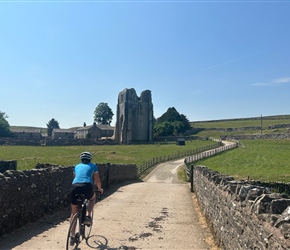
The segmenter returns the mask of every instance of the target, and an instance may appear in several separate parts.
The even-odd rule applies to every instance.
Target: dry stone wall
[[[221,140],[225,140],[229,141],[234,140],[245,140],[262,139],[289,139],[290,137],[290,133],[287,133],[283,134],[266,134],[258,135],[260,134],[252,135],[253,134],[245,135],[236,135],[220,136]]]
[[[69,196],[71,184],[73,177],[73,166],[65,167],[47,164],[38,164],[37,169],[20,171],[10,170],[0,173],[0,235],[10,232],[17,228],[41,218],[47,213],[51,213],[59,209],[69,206],[70,204]],[[121,183],[125,181],[137,179],[137,169],[136,165],[98,164],[102,184],[105,189],[109,186],[113,184]]]
[[[6,138],[0,137],[0,146],[3,145],[3,146],[7,145],[34,146],[41,146],[39,145],[46,146],[63,146],[84,145],[113,145],[117,143],[112,140],[113,139],[91,139],[93,138],[79,139],[74,138],[72,139],[52,139],[48,137],[44,138],[18,138],[10,137]]]
[[[217,242],[222,249],[254,249],[256,250],[269,249],[273,250],[290,249],[290,197],[284,194],[276,193],[271,193],[271,186],[261,185],[257,182],[245,181],[234,181],[234,178],[230,176],[225,176],[210,170],[202,166],[194,167],[194,188],[203,212],[209,223],[215,238]],[[289,191],[289,184],[281,184],[279,188]]]
[[[17,161],[13,160],[11,161],[0,161],[0,173],[3,173],[7,170],[16,170],[17,168]]]

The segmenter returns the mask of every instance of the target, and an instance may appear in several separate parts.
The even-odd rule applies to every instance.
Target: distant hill
[[[243,118],[239,118],[223,119],[213,120],[195,121],[194,122],[192,121],[191,123],[202,123],[219,122],[237,121],[254,120],[286,120],[290,120],[290,115],[275,115],[271,116],[261,116],[255,117]]]
[[[226,119],[214,120],[198,121],[190,122],[190,124],[193,129],[199,128],[203,129],[195,135],[206,136],[219,136],[221,135],[237,133],[236,130],[240,128],[242,134],[252,134],[261,133],[261,126],[264,133],[288,133],[290,125],[290,115],[275,115],[271,116],[264,116],[244,118],[238,118]],[[41,133],[47,133],[47,128],[27,126],[10,126],[11,129],[16,130],[31,130],[40,129]],[[219,133],[215,132],[217,129],[223,130],[225,131]],[[69,129],[76,129],[80,127],[73,127]]]
[[[218,120],[198,121],[194,122],[190,122],[192,128],[197,130],[196,135],[201,136],[208,136],[217,137],[226,135],[243,134],[284,134],[290,132],[290,115],[277,115],[275,116],[265,116],[246,118],[224,119]]]

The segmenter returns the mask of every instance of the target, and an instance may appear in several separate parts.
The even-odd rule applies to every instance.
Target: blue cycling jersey
[[[92,183],[93,185],[93,181],[92,177],[95,172],[98,172],[98,168],[95,164],[91,163],[86,164],[82,163],[80,163],[76,165],[74,169],[75,177],[72,183],[72,184],[81,183]]]

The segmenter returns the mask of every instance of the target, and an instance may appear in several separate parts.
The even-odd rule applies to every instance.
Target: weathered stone
[[[277,221],[274,226],[277,227],[277,228],[286,223],[290,223],[290,206],[286,208],[284,212],[283,212],[281,216]]]
[[[253,208],[254,213],[258,214],[263,213],[271,213],[271,205],[273,200],[281,199],[283,196],[283,195],[275,193],[271,193],[273,194],[264,194],[257,198],[254,203],[252,208]]]
[[[153,142],[153,107],[151,94],[151,90],[146,90],[141,93],[140,97],[137,96],[135,89],[131,88],[132,89],[125,89],[119,93],[118,97],[117,112],[117,118],[115,130],[115,139],[117,143],[127,144],[133,142]]]
[[[5,174],[0,174],[0,205],[0,235],[9,232],[26,224],[26,223],[34,221],[42,217],[45,213],[54,211],[70,205],[69,194],[73,177],[73,167],[61,167],[57,167],[20,171],[6,171]],[[120,183],[129,180],[137,180],[137,170],[136,165],[111,165],[109,169],[108,164],[98,164],[102,184],[105,189],[109,185]]]
[[[246,200],[255,200],[257,197],[262,195],[263,194],[267,193],[267,189],[262,187],[255,187],[251,189],[248,192],[247,197],[246,195]]]
[[[17,161],[15,160],[11,160],[13,161],[0,161],[0,173],[3,173],[8,170],[16,170],[17,168]]]
[[[288,210],[281,214],[271,214],[272,210],[271,205],[272,201],[287,199],[285,195],[273,193],[268,194],[262,192],[269,192],[268,186],[263,183],[259,183],[264,186],[257,186],[258,182],[251,181],[240,181],[227,183],[226,189],[221,181],[218,186],[209,176],[215,176],[215,181],[219,179],[213,170],[210,174],[210,170],[202,166],[196,166],[194,170],[194,189],[203,212],[208,220],[214,233],[215,241],[220,243],[221,249],[230,250],[235,249],[239,250],[250,249],[260,249],[283,250],[290,249],[289,227],[290,221],[287,220]],[[248,200],[239,201],[236,198],[239,193],[243,199],[245,196]],[[275,206],[279,207],[279,202],[274,202]],[[274,228],[274,224],[280,226]],[[230,194],[231,190],[236,193]],[[283,200],[281,204],[285,205]],[[282,219],[283,213],[285,217]]]
[[[287,210],[287,207],[290,208],[289,205],[290,207],[290,199],[286,199],[282,198],[284,199],[275,200],[271,201],[270,210],[271,208],[271,213],[276,214],[281,214]]]
[[[248,193],[252,188],[252,186],[250,185],[244,185],[242,186],[241,187],[238,195],[240,200],[241,201],[242,201],[246,199]]]
[[[290,222],[286,223],[285,223],[281,225],[281,232],[283,235],[285,239],[290,239]]]

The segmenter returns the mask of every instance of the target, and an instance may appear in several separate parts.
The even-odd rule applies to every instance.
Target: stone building
[[[113,136],[114,132],[114,129],[108,125],[102,125],[94,123],[93,124],[93,125],[81,127],[77,129],[75,134],[75,138],[81,139],[90,138],[100,139],[102,137],[109,137]]]
[[[80,139],[84,139],[88,138],[95,139],[100,139],[103,137],[112,137],[114,134],[114,128],[108,125],[105,125],[93,123],[93,125],[80,127],[77,127],[73,129],[55,129],[55,127],[52,131],[52,139],[74,139],[72,138]]]
[[[22,139],[39,139],[43,137],[43,136],[39,128],[17,128],[19,129],[15,128],[17,129],[12,129],[10,130],[12,133],[14,137]]]
[[[75,130],[69,129],[63,129],[53,128],[51,137],[53,138],[51,139],[70,139],[74,138],[75,132]]]
[[[134,88],[128,89],[127,88],[120,92],[118,96],[118,100],[116,116],[115,139],[118,143],[124,144],[133,143],[149,143],[153,142],[153,107],[151,94],[151,90],[146,90],[141,93],[140,97],[137,96],[136,92]]]

